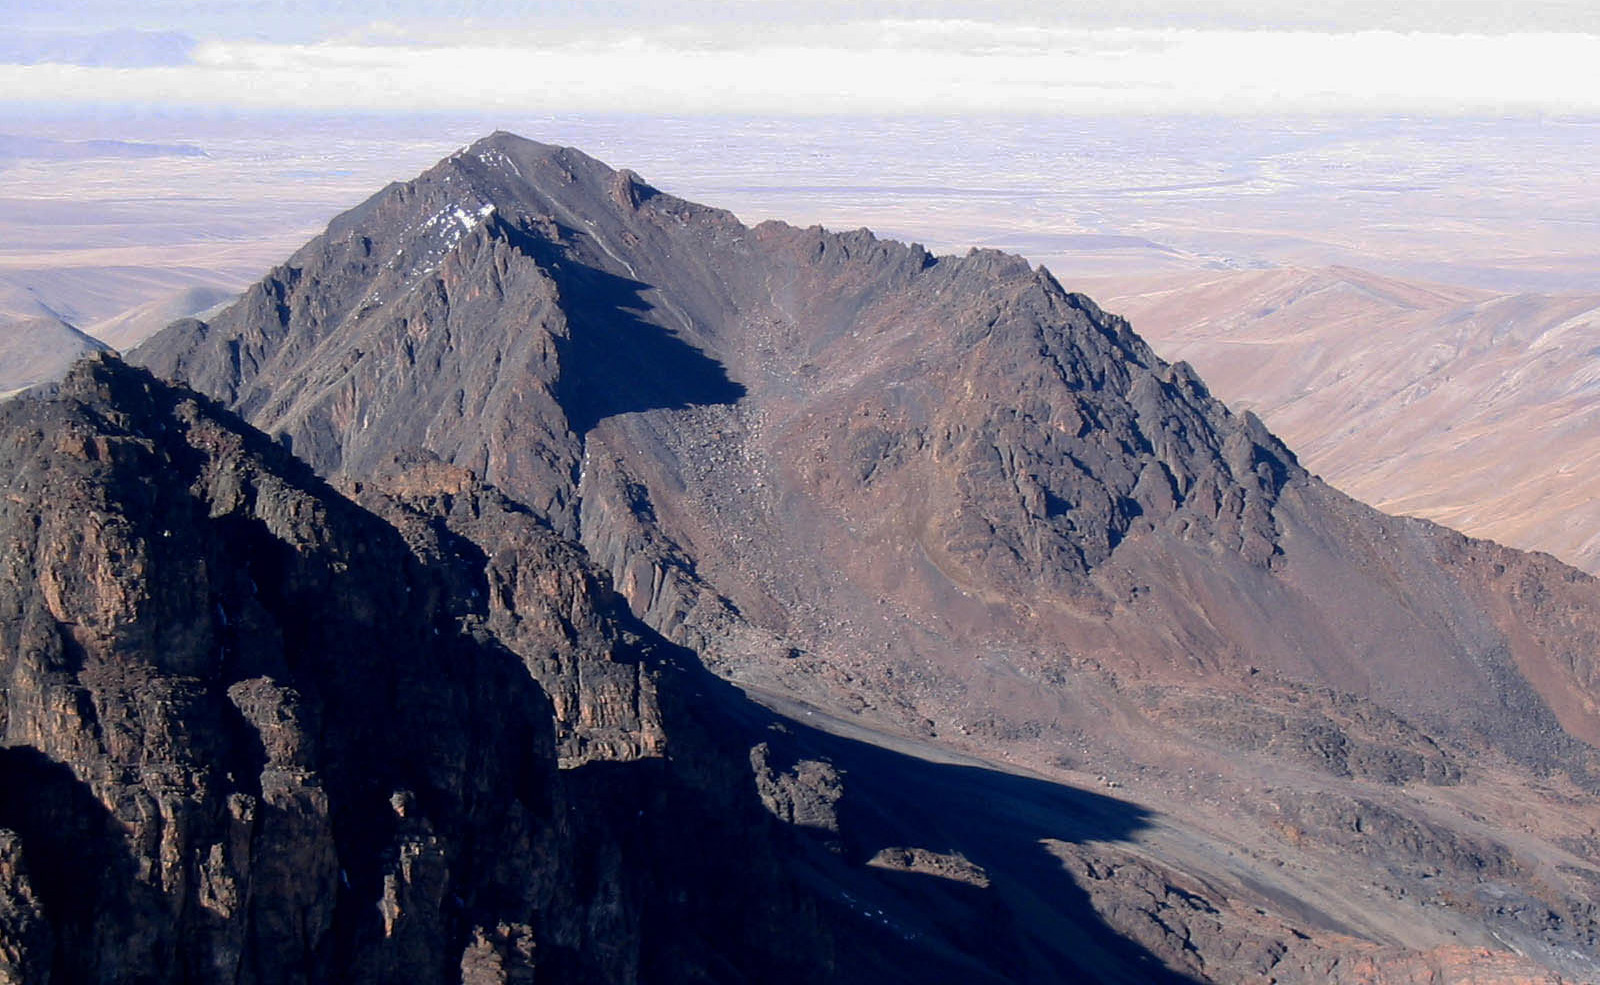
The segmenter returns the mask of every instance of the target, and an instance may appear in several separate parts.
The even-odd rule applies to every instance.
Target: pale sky
[[[53,3],[7,0],[8,29],[0,46],[0,104],[344,110],[459,110],[660,113],[1281,113],[1285,112],[1600,113],[1600,4],[1589,0],[1387,0],[1294,0],[1135,0],[1123,3],[786,0],[564,3],[248,0]]]

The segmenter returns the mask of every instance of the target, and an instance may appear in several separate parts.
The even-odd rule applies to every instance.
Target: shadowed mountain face
[[[178,322],[135,353],[154,372],[216,397],[338,484],[367,484],[414,450],[481,477],[608,572],[638,618],[777,708],[804,701],[836,731],[1007,762],[1071,782],[1116,784],[1153,819],[1096,848],[1021,823],[1104,923],[1175,973],[1218,982],[1271,973],[1281,981],[1493,981],[1548,974],[1593,977],[1600,933],[1592,906],[1599,722],[1594,701],[1600,596],[1592,579],[1559,564],[1372,511],[1315,480],[1253,417],[1231,415],[1185,366],[1162,363],[1124,322],[1019,259],[985,251],[944,259],[861,232],[741,225],[729,214],[678,200],[580,154],[496,134],[351,211],[214,320]],[[977,825],[943,845],[886,845],[841,857],[878,870],[954,873],[971,887],[1008,868]],[[767,767],[751,753],[767,809],[796,824],[833,788],[824,769]],[[1000,894],[1013,922],[1055,912],[1029,894]],[[572,743],[604,741],[551,694]],[[1033,953],[999,978],[1040,980],[1051,959]]]

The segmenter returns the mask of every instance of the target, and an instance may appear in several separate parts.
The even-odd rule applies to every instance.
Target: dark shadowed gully
[[[64,981],[713,981],[1479,983],[1594,981],[1600,973],[1600,709],[1596,693],[1600,589],[1568,567],[1364,507],[1320,483],[1255,418],[1231,414],[1186,366],[1162,362],[1126,323],[1022,260],[985,250],[948,258],[858,232],[757,225],[671,196],[576,152],[497,133],[347,213],[213,320],[176,322],[133,355],[154,376],[98,356],[54,392],[16,400],[1,412],[6,778],[0,809],[0,949],[17,979]]]

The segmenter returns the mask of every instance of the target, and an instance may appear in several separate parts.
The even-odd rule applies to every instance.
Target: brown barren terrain
[[[1398,280],[1347,268],[1240,271],[1086,282],[1107,307],[1129,318],[1167,358],[1189,361],[1224,400],[1256,412],[1300,453],[1307,466],[1341,489],[1388,512],[1426,517],[1476,536],[1551,554],[1591,571],[1600,568],[1600,499],[1593,494],[1600,454],[1600,294],[1509,294]]]

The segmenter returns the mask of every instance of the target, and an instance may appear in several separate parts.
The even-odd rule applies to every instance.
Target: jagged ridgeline
[[[104,357],[4,412],[7,732],[1,932],[23,980],[122,980],[145,968],[159,981],[1071,981],[1487,982],[1593,980],[1599,951],[1595,662],[1600,590],[1564,565],[1370,510],[1321,484],[1255,418],[1230,414],[1185,366],[1162,363],[1125,323],[1022,260],[986,250],[945,258],[870,235],[759,224],[680,200],[576,152],[497,133],[352,210],[212,320],[176,322],[133,355],[154,377]]]

